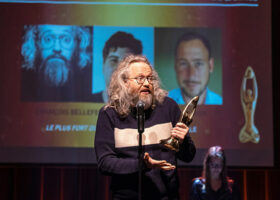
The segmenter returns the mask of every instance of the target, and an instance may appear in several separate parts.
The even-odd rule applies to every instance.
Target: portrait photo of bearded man
[[[21,97],[23,101],[86,101],[90,95],[91,70],[92,56],[92,41],[91,37],[92,33],[92,28],[88,27],[84,27],[64,25],[47,25],[28,25],[24,26],[23,45],[22,43],[21,53],[23,57],[22,72],[22,92]]]

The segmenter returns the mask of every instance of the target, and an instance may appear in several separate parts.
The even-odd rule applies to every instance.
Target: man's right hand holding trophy
[[[191,99],[189,103],[187,104],[182,112],[178,123],[176,127],[172,130],[171,137],[161,140],[160,143],[161,144],[165,147],[167,148],[175,151],[178,152],[180,147],[180,142],[181,144],[183,140],[185,135],[183,136],[179,135],[181,134],[176,134],[176,130],[180,128],[185,128],[190,125],[193,119],[194,114],[196,110],[197,105],[199,98],[200,97],[196,96],[195,97]]]

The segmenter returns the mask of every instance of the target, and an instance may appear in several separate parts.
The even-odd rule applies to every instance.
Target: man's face
[[[135,96],[138,102],[138,100],[142,100],[145,104],[145,109],[149,108],[150,107],[152,103],[153,95],[154,90],[152,81],[151,83],[145,78],[153,76],[152,75],[152,71],[151,67],[147,64],[142,62],[136,62],[129,65],[129,76],[127,82],[127,86],[131,95]],[[135,79],[139,77],[141,77],[144,81],[143,83],[139,83],[139,79],[138,81]]]
[[[132,52],[128,49],[130,48],[123,48],[119,47],[115,49],[111,49],[110,48],[109,53],[105,60],[103,64],[103,73],[106,85],[107,88],[110,82],[111,76],[113,72],[117,67],[120,61],[127,55]]]
[[[71,72],[70,63],[73,54],[76,47],[75,33],[73,31],[73,27],[69,26],[49,25],[38,25],[39,35],[39,40],[38,42],[39,50],[42,61],[40,68],[40,70],[44,75],[45,82],[49,85],[54,86],[63,86],[68,80],[70,70]]]
[[[206,89],[209,80],[209,76],[212,71],[214,66],[214,62],[213,58],[209,59],[209,53],[207,49],[203,43],[198,39],[188,41],[184,41],[180,43],[177,49],[175,68],[177,76],[178,83],[183,92],[185,96],[191,98],[195,96],[200,96]]]

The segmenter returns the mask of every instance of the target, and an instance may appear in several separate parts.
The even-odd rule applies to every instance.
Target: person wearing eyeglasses
[[[30,25],[25,26],[24,42],[23,43],[21,52],[24,59],[22,67],[22,99],[25,100],[52,101],[67,101],[80,100],[88,98],[83,95],[90,95],[90,89],[86,94],[85,90],[90,84],[89,69],[92,61],[92,57],[90,53],[91,49],[91,38],[89,28],[83,27],[63,25],[53,25],[47,24],[45,25]]]
[[[136,104],[141,100],[144,105],[144,131],[142,135],[143,155],[142,199],[179,199],[178,189],[177,164],[176,158],[186,162],[191,162],[195,155],[196,149],[194,144],[189,134],[189,128],[184,124],[178,122],[181,112],[176,102],[167,96],[167,92],[160,88],[160,81],[157,73],[146,58],[146,57],[138,55],[129,55],[122,60],[113,74],[108,89],[109,102],[100,110],[97,122],[95,140],[95,149],[98,167],[101,173],[112,176],[111,183],[112,199],[138,199],[138,174],[139,170],[138,165],[138,130],[136,114]],[[166,139],[172,135],[180,141],[180,148],[178,152],[166,149],[159,143],[161,139]]]
[[[241,200],[241,197],[238,188],[233,179],[230,179],[227,175],[226,157],[223,148],[220,146],[211,146],[208,150],[204,159],[202,176],[194,179],[193,181],[192,188],[190,195],[190,200]]]

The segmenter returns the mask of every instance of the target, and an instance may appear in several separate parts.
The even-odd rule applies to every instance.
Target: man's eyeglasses
[[[138,76],[140,77],[130,78],[127,79],[135,79],[138,84],[143,84],[145,81],[146,80],[149,82],[147,83],[153,84],[156,79],[154,76],[146,76],[148,77],[142,76]]]
[[[65,49],[70,49],[72,48],[74,43],[74,39],[72,35],[68,34],[66,34],[58,35],[49,33],[45,33],[40,37],[40,41],[42,48],[47,49],[52,48],[55,44],[56,40],[58,40],[61,47]]]

